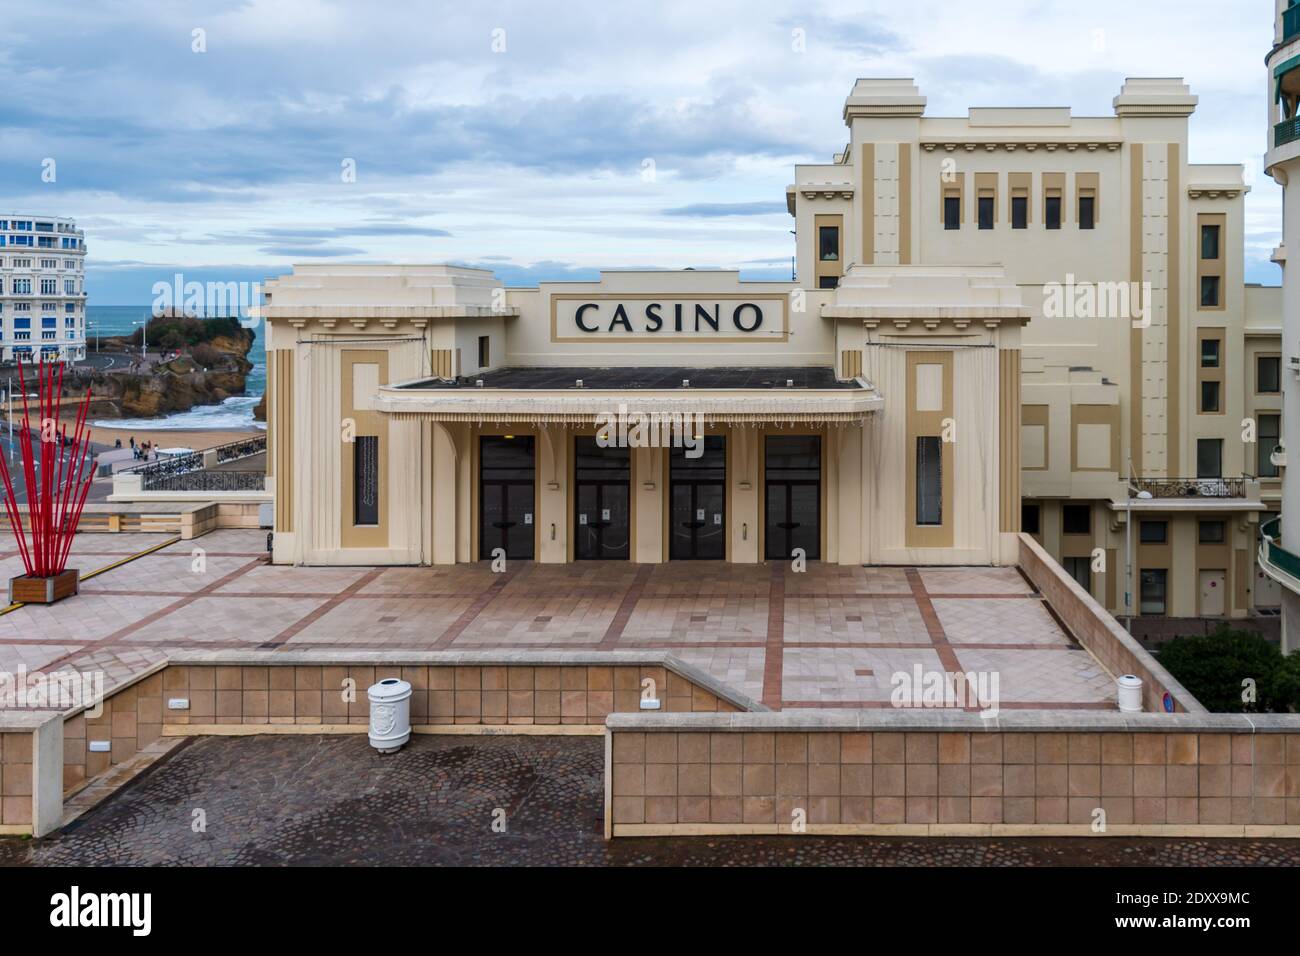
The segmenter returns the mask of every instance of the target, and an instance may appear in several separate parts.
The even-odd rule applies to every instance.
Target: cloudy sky
[[[1247,279],[1277,284],[1281,274],[1266,260],[1280,229],[1280,190],[1260,172],[1267,120],[1264,58],[1272,38],[1272,0],[1207,0],[990,0],[945,4],[656,0],[652,2],[475,2],[72,0],[37,16],[30,0],[0,0],[0,210],[75,216],[87,231],[91,304],[147,304],[152,283],[182,269],[188,278],[259,279],[305,261],[451,261],[489,266],[510,284],[593,275],[598,267],[737,267],[750,277],[788,278],[793,242],[783,196],[796,162],[825,162],[847,139],[839,110],[856,76],[913,76],[928,99],[928,115],[964,115],[970,105],[1070,105],[1077,115],[1112,115],[1111,101],[1126,75],[1184,76],[1201,102],[1190,128],[1193,162],[1248,164]],[[44,159],[55,159],[55,182],[41,181]],[[791,43],[796,28],[807,37],[803,53]]]

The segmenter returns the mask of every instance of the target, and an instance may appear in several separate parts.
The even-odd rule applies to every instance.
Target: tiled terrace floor
[[[83,582],[81,596],[50,608],[23,607],[0,618],[0,669],[104,668],[109,686],[176,648],[241,649],[665,649],[772,708],[890,707],[891,676],[900,670],[997,672],[1003,709],[1113,708],[1113,678],[1065,633],[1042,600],[1015,568],[923,569],[846,567],[812,564],[801,574],[781,565],[591,563],[565,566],[517,563],[498,575],[485,564],[438,568],[291,568],[266,565],[264,532],[227,530],[172,545]],[[154,534],[85,534],[77,538],[72,564],[86,573],[169,540]],[[23,573],[11,539],[0,539],[0,578]]]

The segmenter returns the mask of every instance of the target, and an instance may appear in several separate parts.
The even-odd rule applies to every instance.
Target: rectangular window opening
[[[942,526],[942,440],[936,436],[921,436],[916,439],[916,524],[924,526]]]

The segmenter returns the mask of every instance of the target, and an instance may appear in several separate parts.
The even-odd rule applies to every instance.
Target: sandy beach
[[[266,435],[263,429],[250,428],[241,430],[217,429],[183,430],[169,429],[131,429],[90,426],[92,441],[112,446],[119,437],[124,446],[128,446],[130,437],[135,437],[136,443],[151,442],[158,448],[187,447],[197,451],[232,442],[243,440],[250,437]]]
[[[151,442],[158,448],[187,447],[197,451],[266,434],[265,429],[253,427],[241,428],[189,429],[149,429],[90,425],[89,429],[92,442],[112,446],[119,437],[124,446],[129,446],[130,437],[134,437],[137,443]],[[71,436],[76,420],[68,414],[60,418]],[[0,409],[0,432],[7,428],[7,418]],[[22,421],[21,413],[14,418],[16,425]]]

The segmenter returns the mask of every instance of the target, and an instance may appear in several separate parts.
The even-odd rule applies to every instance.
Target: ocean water
[[[197,406],[187,411],[159,418],[104,420],[92,423],[103,427],[117,427],[143,429],[169,429],[182,430],[204,428],[231,429],[265,425],[254,421],[253,410],[266,388],[266,357],[264,337],[260,325],[254,330],[255,340],[247,359],[254,365],[247,378],[245,395],[232,397],[217,405]],[[88,331],[87,352],[94,352],[96,330],[101,336],[128,335],[134,331],[139,321],[148,318],[151,311],[150,306],[103,306],[87,305]]]

